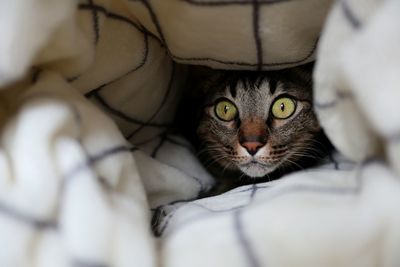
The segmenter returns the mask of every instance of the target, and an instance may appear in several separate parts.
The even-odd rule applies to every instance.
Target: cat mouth
[[[250,177],[262,177],[270,173],[276,169],[276,165],[271,165],[256,161],[257,160],[252,160],[249,162],[238,166],[239,168],[242,172]]]
[[[244,165],[256,164],[266,167],[272,167],[272,165],[270,164],[268,164],[256,161],[257,160],[252,160],[248,163]]]

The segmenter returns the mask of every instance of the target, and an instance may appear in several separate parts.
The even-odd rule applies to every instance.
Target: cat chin
[[[275,170],[275,167],[270,167],[264,166],[260,164],[254,163],[250,164],[249,164],[242,166],[238,166],[241,171],[248,176],[254,178],[258,178],[263,177],[268,174]]]

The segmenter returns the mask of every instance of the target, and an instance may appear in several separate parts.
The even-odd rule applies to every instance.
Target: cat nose
[[[250,155],[254,156],[260,148],[264,146],[264,144],[260,142],[256,141],[248,141],[250,142],[245,142],[241,143],[241,147],[242,146],[247,150]]]

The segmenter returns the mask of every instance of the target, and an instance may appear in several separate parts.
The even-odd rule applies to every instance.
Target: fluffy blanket
[[[396,0],[345,0],[334,3],[327,0],[83,0],[1,0],[0,5],[0,121],[1,130],[0,173],[0,266],[97,266],[183,267],[192,266],[353,266],[400,266],[400,211],[395,207],[400,201],[400,107],[397,103],[400,98],[398,70],[400,66],[400,2]],[[170,127],[186,76],[186,64],[206,65],[214,68],[264,70],[285,68],[313,61],[318,58],[315,74],[315,108],[325,130],[340,152],[332,155],[319,167],[294,173],[274,182],[244,186],[214,197],[199,199],[200,195],[212,187],[214,180],[197,160],[189,143],[179,136],[170,134]]]

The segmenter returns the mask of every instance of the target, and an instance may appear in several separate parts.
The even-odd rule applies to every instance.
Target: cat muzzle
[[[253,156],[257,153],[260,148],[264,146],[267,142],[267,136],[268,136],[266,127],[265,123],[262,119],[256,118],[249,119],[243,120],[242,124],[239,131],[239,142],[242,147],[245,148],[250,155]]]
[[[242,147],[244,147],[251,156],[253,156],[257,153],[259,149],[265,145],[266,144],[261,142],[255,141],[245,141],[247,142],[240,143]]]

